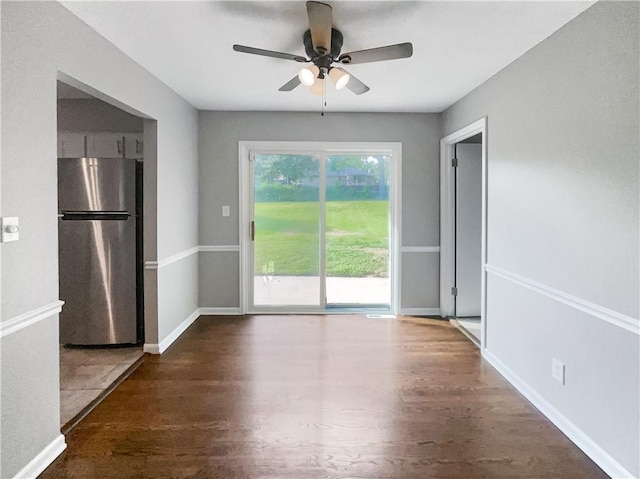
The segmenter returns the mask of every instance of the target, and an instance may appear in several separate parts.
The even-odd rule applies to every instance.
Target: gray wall
[[[148,261],[168,259],[197,245],[238,245],[238,140],[335,141],[398,141],[403,143],[403,246],[437,246],[439,239],[439,138],[483,116],[489,116],[489,264],[635,319],[639,305],[638,182],[638,71],[638,3],[599,3],[442,114],[435,114],[338,114],[201,112],[199,119],[191,106],[59,4],[50,2],[2,2],[2,162],[0,170],[2,215],[21,217],[21,241],[1,245],[2,322],[57,301],[56,140],[56,79],[65,74],[91,87],[106,100],[145,119],[146,166],[154,195],[152,231],[158,238],[145,254]],[[560,303],[502,277],[488,275],[488,350],[539,395],[636,476],[640,474],[638,452],[639,348],[637,335],[569,305]],[[2,463],[2,477],[11,477],[55,438],[59,430],[57,316],[53,316],[2,338]],[[239,291],[220,287],[227,280],[237,281],[237,252],[206,252],[164,264],[147,276],[148,315],[157,310],[158,321],[146,341],[158,343],[198,307],[237,307]],[[404,253],[402,307],[437,307],[438,285],[437,254]],[[567,364],[567,383],[563,387],[550,378],[551,356]],[[221,218],[221,205],[231,205],[231,218]]]
[[[59,4],[54,2],[1,2],[2,64],[2,126],[1,203],[3,216],[20,216],[21,241],[2,245],[2,322],[10,320],[52,303],[58,299],[56,131],[56,81],[74,79],[91,88],[91,93],[133,114],[157,120],[157,148],[145,151],[146,168],[156,180],[157,204],[151,204],[152,223],[157,222],[157,245],[147,250],[147,260],[163,259],[197,246],[198,170],[197,147],[197,113],[193,107]],[[1,463],[2,477],[11,477],[59,434],[59,407],[57,314],[2,338],[2,438]],[[177,263],[157,270],[157,294],[154,285],[147,285],[157,295],[173,290],[171,310],[163,303],[158,307],[155,337],[147,337],[147,342],[158,343],[197,308],[197,261],[186,262],[178,277],[168,270]],[[156,123],[147,119],[145,125],[145,140],[156,135],[146,128]]]
[[[28,328],[23,329],[2,338],[0,351],[1,371],[1,390],[0,403],[2,408],[1,451],[0,477],[4,479],[11,478],[60,434],[59,414],[60,404],[58,325],[58,320],[43,320]]]
[[[80,132],[85,131],[112,132],[143,132],[143,119],[135,116],[98,99],[58,99],[57,104],[57,125],[58,131]]]
[[[639,53],[639,4],[635,2],[599,2],[443,113],[444,134],[448,134],[486,115],[488,119],[488,264],[607,309],[637,320],[639,312]],[[637,334],[495,275],[488,274],[487,348],[493,355],[636,477],[640,474],[639,463],[639,343]],[[552,356],[566,364],[566,386],[553,381],[550,374]]]
[[[402,241],[404,246],[439,246],[439,141],[440,137],[439,114],[380,114],[330,113],[322,117],[319,113],[225,112],[201,111],[199,115],[200,193],[200,245],[238,245],[239,173],[238,144],[239,140],[293,141],[402,142],[402,227]],[[225,283],[229,274],[237,278],[238,262],[222,256],[238,257],[237,252],[200,252],[200,279],[206,279],[200,290],[200,307],[234,307],[239,305],[239,292]],[[403,274],[403,283],[408,288],[402,296],[402,308],[438,308],[439,273],[436,253],[419,253],[436,257],[423,260],[425,268],[408,277]],[[230,205],[231,217],[223,218],[221,214],[221,205]],[[232,260],[235,266],[234,272],[218,266],[230,265]]]

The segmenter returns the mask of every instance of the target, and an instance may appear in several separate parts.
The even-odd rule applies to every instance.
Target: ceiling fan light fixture
[[[316,79],[316,80],[313,84],[309,89],[312,94],[320,96],[324,94],[325,80],[323,79]]]
[[[332,7],[324,1],[308,0],[306,3],[309,29],[304,32],[302,38],[306,56],[297,55],[236,44],[233,45],[233,50],[238,52],[275,58],[306,64],[293,78],[277,89],[283,92],[290,92],[302,84],[310,88],[313,94],[326,95],[326,89],[325,77],[330,76],[337,90],[343,89],[345,86],[356,95],[362,95],[371,89],[356,77],[351,75],[337,65],[333,68],[333,64],[357,64],[377,62],[407,58],[413,56],[413,45],[408,42],[349,52],[341,53],[343,42],[343,34],[333,26]]]
[[[350,79],[350,75],[344,71],[337,68],[332,68],[329,72],[329,76],[333,82],[335,86],[336,90],[340,90],[346,86]]]
[[[311,87],[314,83],[319,73],[319,68],[315,65],[311,65],[303,68],[299,71],[298,76],[301,83],[306,86]]]

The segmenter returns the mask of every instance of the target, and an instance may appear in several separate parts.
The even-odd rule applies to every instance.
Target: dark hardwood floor
[[[286,479],[329,478],[342,479],[367,478],[412,479],[443,478],[552,478],[587,479],[608,477],[483,360],[473,344],[445,321],[414,319],[369,319],[359,316],[258,316],[254,317],[202,317],[162,356],[148,358],[137,370],[67,435],[68,449],[43,473],[42,478],[271,478]]]

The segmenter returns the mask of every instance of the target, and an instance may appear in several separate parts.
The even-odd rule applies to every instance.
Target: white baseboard
[[[440,308],[401,308],[399,312],[400,315],[411,316],[440,316]]]
[[[67,447],[64,436],[60,434],[22,469],[15,475],[13,479],[32,479],[38,477]]]
[[[144,343],[143,346],[143,351],[144,353],[155,354],[161,354],[159,347],[159,345],[154,343]]]
[[[161,354],[172,345],[178,337],[200,316],[200,310],[196,309],[192,314],[179,325],[166,337],[158,344],[150,343],[145,343],[142,350],[146,353],[155,354]]]
[[[635,477],[580,429],[574,424],[507,366],[489,351],[485,348],[482,352],[484,358],[502,375],[530,402],[557,427],[577,446],[602,469],[614,479],[631,479]]]
[[[199,309],[200,315],[242,315],[240,308],[236,307],[201,307]]]

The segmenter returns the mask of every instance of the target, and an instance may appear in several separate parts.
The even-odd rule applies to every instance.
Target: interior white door
[[[458,143],[456,147],[456,156],[458,160],[458,165],[456,169],[456,231],[455,282],[457,290],[455,305],[455,316],[460,317],[481,316],[481,277],[482,273],[481,254],[482,204],[482,145]]]

